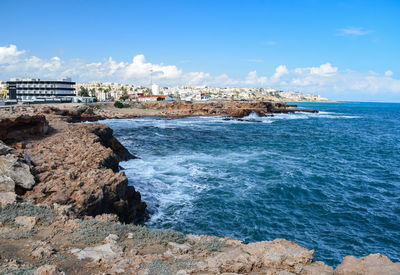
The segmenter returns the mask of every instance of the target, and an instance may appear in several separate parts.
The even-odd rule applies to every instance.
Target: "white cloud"
[[[253,71],[249,72],[244,82],[243,82],[244,84],[253,85],[251,86],[256,85],[262,86],[266,85],[267,81],[267,77],[263,76],[260,77],[258,76],[256,71]]]
[[[18,51],[16,45],[11,45],[7,47],[0,47],[0,65],[2,64],[13,63],[15,58],[25,53],[24,51]]]
[[[389,77],[393,75],[393,72],[389,70],[388,70],[384,73],[386,74],[384,75]]]
[[[361,36],[369,34],[373,32],[372,30],[367,30],[363,28],[359,27],[346,27],[348,28],[341,29],[338,31],[338,35],[343,36]]]
[[[287,74],[289,74],[289,72],[286,66],[284,65],[279,65],[275,70],[275,72],[271,78],[271,81],[276,81],[278,80],[283,76]]]
[[[322,64],[318,67],[313,67],[297,68],[293,71],[297,74],[307,74],[325,76],[327,77],[335,75],[338,70],[338,68],[336,67],[332,67],[332,65],[328,62],[329,63]]]
[[[307,67],[289,68],[285,65],[276,66],[274,73],[270,76],[260,75],[255,71],[251,71],[243,78],[233,78],[226,74],[216,75],[205,72],[185,72],[175,65],[154,64],[147,61],[142,54],[137,55],[129,62],[117,62],[111,57],[103,61],[89,63],[79,59],[64,60],[58,57],[43,59],[29,54],[25,51],[17,49],[15,45],[0,47],[0,79],[6,80],[12,77],[38,77],[46,79],[56,79],[67,76],[71,77],[76,81],[107,81],[138,84],[139,85],[150,85],[150,70],[152,70],[153,81],[160,85],[202,85],[215,86],[262,87],[271,86],[278,89],[320,93],[324,95],[340,95],[353,93],[362,94],[374,94],[378,96],[386,94],[400,94],[400,80],[393,78],[393,72],[389,70],[382,74],[375,72],[363,73],[347,70],[342,70],[328,62],[317,66]]]

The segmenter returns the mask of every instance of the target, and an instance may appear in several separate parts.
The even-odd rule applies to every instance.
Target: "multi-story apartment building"
[[[74,86],[75,82],[72,82],[70,78],[65,78],[55,81],[51,80],[29,79],[12,79],[7,82],[9,93],[9,99],[16,99],[19,101],[57,101],[68,102],[72,101],[72,97],[75,96],[74,91]]]

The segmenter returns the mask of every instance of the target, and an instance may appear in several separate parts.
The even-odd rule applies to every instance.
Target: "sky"
[[[154,82],[161,86],[182,85],[230,87],[272,87],[277,89],[319,94],[334,100],[379,101],[400,102],[400,0],[374,1],[331,1],[319,0],[244,1],[226,0],[116,1],[87,0],[83,1],[40,1],[0,0],[1,21],[0,28],[0,81],[15,77],[38,77],[44,79],[56,79],[67,76],[78,82],[95,81],[106,81],[149,86],[151,69]]]

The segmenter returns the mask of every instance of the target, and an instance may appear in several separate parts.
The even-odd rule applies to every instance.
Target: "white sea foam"
[[[141,194],[144,201],[148,204],[148,208],[152,215],[149,225],[173,222],[174,217],[182,217],[186,215],[192,215],[193,202],[197,197],[201,197],[201,193],[213,188],[213,185],[201,184],[206,180],[220,184],[225,184],[236,185],[244,190],[252,187],[253,182],[249,180],[245,181],[241,179],[232,178],[232,169],[240,169],[244,170],[248,173],[256,171],[249,171],[249,169],[256,169],[250,167],[250,162],[265,158],[271,152],[265,151],[260,151],[246,152],[242,153],[229,151],[222,151],[206,153],[198,153],[194,154],[190,151],[184,151],[170,154],[166,156],[154,155],[146,155],[139,159],[134,159],[126,162],[122,162],[121,165],[130,181]]]
[[[105,123],[112,124],[115,129],[138,128],[144,128],[148,127],[150,128],[169,129],[192,128],[200,128],[206,130],[214,130],[220,127],[224,127],[228,124],[249,123],[257,123],[270,124],[274,122],[285,120],[314,119],[351,119],[360,118],[360,116],[350,115],[342,113],[328,112],[322,111],[318,113],[299,112],[293,113],[274,114],[274,116],[259,116],[254,112],[240,120],[232,119],[225,119],[227,118],[222,116],[204,117],[191,117],[175,119],[161,118],[147,117],[119,120],[111,119],[105,120]],[[163,136],[159,132],[154,135]]]

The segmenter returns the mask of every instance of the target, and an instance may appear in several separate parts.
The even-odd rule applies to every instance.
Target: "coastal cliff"
[[[133,186],[128,186],[128,180],[124,173],[119,171],[119,161],[134,158],[114,137],[110,128],[105,125],[97,123],[87,124],[70,124],[51,116],[49,124],[44,115],[19,115],[13,114],[12,118],[3,118],[0,122],[0,129],[5,129],[4,141],[14,141],[11,145],[15,147],[14,152],[30,160],[23,164],[31,167],[24,174],[31,173],[35,180],[35,184],[30,184],[28,189],[20,186],[16,189],[16,200],[28,201],[50,205],[54,203],[69,206],[76,217],[91,216],[107,213],[117,214],[120,220],[124,222],[140,222],[144,220],[146,204],[141,201],[140,193],[136,192]],[[22,162],[14,164],[21,167]]]
[[[58,108],[50,106],[31,106],[18,109],[11,115],[4,111],[0,113],[0,127],[3,131],[0,146],[0,264],[0,273],[32,272],[28,274],[62,274],[61,270],[69,274],[271,274],[400,274],[400,263],[393,263],[386,257],[379,254],[373,254],[363,258],[345,257],[342,263],[334,269],[321,262],[314,262],[314,251],[305,249],[294,242],[281,239],[245,244],[237,240],[212,236],[187,235],[171,230],[152,230],[131,223],[139,223],[144,219],[146,206],[133,186],[129,186],[125,174],[118,169],[119,161],[134,157],[114,137],[110,128],[100,123],[69,123],[110,117],[119,118],[130,116],[119,112],[82,106],[75,108]],[[170,115],[182,108],[180,115],[186,114],[195,115],[204,114],[215,115],[212,109],[223,110],[218,114],[245,115],[263,107],[260,111],[267,113],[288,110],[287,105],[281,108],[277,105],[228,105],[207,105],[207,109],[180,105],[156,105],[148,106]],[[171,112],[164,109],[171,108]]]

